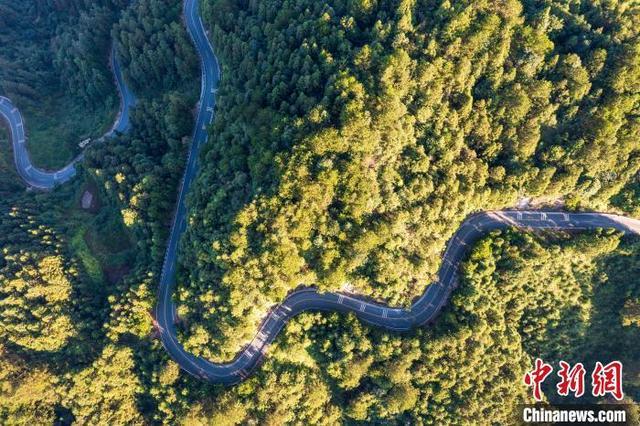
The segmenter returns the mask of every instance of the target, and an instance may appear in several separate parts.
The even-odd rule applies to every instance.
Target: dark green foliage
[[[541,357],[556,366],[559,360],[584,363],[590,369],[596,360],[620,359],[625,364],[625,390],[629,399],[637,401],[640,397],[637,376],[638,328],[625,327],[620,315],[630,292],[637,296],[640,274],[633,273],[640,264],[640,246],[637,241],[620,241],[619,236],[605,232],[588,235],[535,235],[506,232],[487,237],[474,246],[468,260],[462,265],[463,283],[434,327],[399,335],[367,327],[353,317],[336,314],[304,314],[290,323],[271,349],[264,365],[246,382],[191,406],[184,422],[211,424],[280,424],[299,421],[326,424],[361,422],[365,424],[512,424],[518,404],[531,401],[531,393],[522,383],[523,374],[529,370],[535,357]],[[554,378],[550,378],[546,389],[549,400],[561,402],[555,395]],[[314,383],[313,396],[309,396],[308,383]]]
[[[638,93],[637,14],[622,2],[520,1],[429,2],[421,0],[254,1],[212,0],[203,2],[224,67],[217,119],[202,159],[202,174],[190,198],[189,234],[183,243],[183,270],[177,295],[187,347],[216,359],[229,359],[252,334],[264,311],[297,285],[316,283],[326,290],[347,287],[394,304],[406,303],[423,291],[440,261],[439,251],[464,215],[473,210],[513,204],[519,195],[563,197],[574,206],[606,208],[610,202],[637,214]],[[536,355],[552,362],[622,359],[629,371],[637,371],[640,245],[606,232],[580,236],[505,233],[489,236],[477,244],[463,268],[464,280],[435,326],[400,335],[367,327],[351,315],[307,313],[289,322],[255,375],[235,388],[223,389],[191,378],[170,361],[159,342],[150,337],[157,279],[193,123],[191,114],[198,85],[197,60],[181,21],[179,1],[143,0],[126,5],[99,1],[37,1],[0,4],[0,35],[3,46],[0,82],[32,104],[62,88],[82,106],[108,86],[105,36],[114,35],[125,74],[140,95],[130,133],[88,150],[78,181],[48,194],[25,193],[14,184],[9,150],[0,151],[0,304],[0,423],[331,424],[428,424],[511,423],[511,409],[530,397],[520,380]],[[86,180],[103,203],[99,213],[80,212],[76,205]],[[89,267],[124,261],[129,275],[112,283]],[[22,29],[53,50],[43,53],[23,44]],[[625,391],[635,402],[640,398],[638,378],[625,375]],[[20,11],[47,25],[16,28]],[[115,28],[108,13],[124,10]],[[49,66],[59,71],[63,84],[50,75]],[[28,49],[19,56],[12,46]]]
[[[125,12],[112,32],[117,42],[118,55],[125,68],[125,76],[135,93],[142,95],[152,95],[158,92],[158,87],[171,90],[184,85],[197,73],[199,63],[190,39],[182,22],[182,2],[167,0],[142,0],[136,2]]]
[[[156,374],[166,362],[166,355],[159,343],[151,340],[151,311],[155,300],[156,278],[160,266],[193,125],[192,110],[199,85],[194,50],[182,24],[179,3],[135,2],[123,12],[123,21],[134,23],[140,40],[164,40],[170,49],[155,51],[154,65],[161,65],[157,58],[168,58],[166,75],[180,76],[176,79],[148,81],[150,90],[141,92],[131,117],[132,129],[126,134],[90,147],[75,179],[50,193],[26,192],[15,175],[9,146],[2,132],[4,146],[0,158],[1,203],[0,248],[0,423],[137,423],[154,418],[157,408]],[[48,17],[56,17],[49,9],[60,7],[60,14],[70,16],[54,23],[64,24],[64,34],[50,41],[61,53],[53,59],[63,69],[63,81],[69,79],[70,98],[99,96],[100,72],[111,81],[113,77],[107,66],[113,22],[106,15],[120,17],[121,8],[99,2],[77,2],[77,20],[75,3],[27,2],[23,9]],[[91,190],[98,203],[95,211],[82,211],[79,201],[86,188]],[[94,80],[95,85],[75,95],[70,87],[85,79]],[[131,46],[118,43],[118,48],[149,50],[153,43]],[[125,75],[134,76],[135,61],[123,65]],[[48,100],[49,92],[34,91],[34,101]],[[145,5],[154,7],[162,21],[146,14]],[[14,27],[4,30],[18,39],[19,31]],[[38,76],[38,71],[31,68],[29,76]],[[43,45],[50,35],[42,34]],[[79,109],[85,102],[77,99]]]
[[[13,158],[13,153],[9,139],[8,132],[2,127],[0,127],[0,198],[7,198],[23,189],[20,179],[15,168],[15,164]]]
[[[39,166],[52,169],[64,166],[77,154],[77,144],[85,138],[101,136],[112,124],[118,104],[118,99],[109,61],[112,43],[110,35],[111,29],[118,16],[118,9],[129,2],[125,0],[101,0],[97,1],[75,0],[61,2],[9,0],[0,4],[0,94],[9,97],[22,112],[28,129],[27,133],[34,163]]]
[[[299,285],[314,284],[325,290],[350,289],[397,306],[422,293],[439,264],[439,252],[462,219],[473,210],[513,206],[520,196],[565,200],[568,207],[608,208],[610,201],[639,172],[639,130],[640,70],[638,8],[622,2],[580,2],[567,0],[535,2],[505,1],[442,2],[397,0],[328,2],[287,0],[233,2],[209,0],[204,8],[213,26],[212,35],[223,66],[217,118],[202,160],[202,170],[191,196],[192,216],[183,247],[180,303],[187,326],[185,336],[189,349],[227,361],[253,334],[266,309]]]
[[[61,92],[70,92],[86,106],[102,101],[103,97],[112,94],[113,89],[111,72],[108,67],[108,54],[111,46],[109,32],[116,16],[116,9],[127,2],[112,0],[90,1],[76,0],[55,4],[48,2],[28,2],[11,0],[0,5],[0,43],[5,47],[1,53],[0,86],[3,92],[19,106],[35,106],[45,98]]]
[[[137,251],[148,258],[157,259],[164,249],[164,241],[169,231],[168,227],[176,197],[177,187],[186,159],[187,146],[189,142],[191,118],[189,114],[174,115],[175,104],[181,105],[185,102],[176,92],[157,99],[141,99],[132,116],[133,130],[109,143],[94,146],[86,155],[86,166],[102,184],[115,202],[121,205],[121,212],[125,225],[139,233],[140,243],[144,242],[145,246],[139,246]]]

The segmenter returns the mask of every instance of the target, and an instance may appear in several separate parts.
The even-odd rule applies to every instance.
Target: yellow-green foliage
[[[598,360],[620,359],[631,372],[636,371],[639,332],[623,327],[619,317],[626,299],[639,291],[640,245],[625,242],[619,248],[620,236],[604,233],[571,237],[553,235],[539,236],[507,232],[492,235],[477,243],[462,268],[462,284],[433,328],[420,329],[411,334],[399,335],[367,327],[354,317],[337,314],[305,314],[290,322],[269,352],[269,357],[253,377],[235,388],[224,391],[192,408],[184,421],[210,425],[213,418],[226,424],[265,423],[273,419],[307,421],[316,409],[302,403],[298,396],[305,394],[304,384],[312,382],[318,389],[315,393],[325,413],[335,413],[340,422],[428,424],[512,424],[518,404],[531,401],[531,392],[522,383],[523,374],[530,369],[534,358],[540,357],[556,366],[559,360],[585,363],[588,369]],[[627,397],[638,398],[636,381],[630,376],[625,376]],[[550,377],[547,398],[560,403]],[[289,417],[270,417],[289,406]],[[324,386],[331,388],[331,398],[321,397]]]
[[[212,35],[224,70],[218,97],[218,115],[204,152],[200,176],[191,195],[190,225],[183,247],[179,298],[188,324],[187,347],[198,352],[228,360],[254,333],[265,307],[278,302],[296,286],[314,284],[327,291],[349,286],[358,292],[399,306],[423,292],[439,264],[439,253],[464,216],[473,210],[515,205],[518,195],[566,197],[570,205],[604,208],[640,168],[638,106],[640,73],[637,7],[626,2],[547,1],[533,5],[518,0],[461,2],[416,0],[344,1],[281,0],[232,2],[208,0],[203,3],[213,28]]]

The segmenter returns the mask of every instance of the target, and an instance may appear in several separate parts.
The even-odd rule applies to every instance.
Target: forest
[[[540,1],[466,2],[398,0],[324,2],[276,0],[266,2],[221,0],[204,2],[215,45],[224,70],[218,97],[218,114],[203,156],[202,169],[190,195],[192,218],[182,246],[178,298],[184,326],[183,339],[190,350],[217,360],[229,360],[255,333],[256,327],[267,310],[297,286],[315,284],[322,290],[347,290],[395,305],[408,305],[432,279],[445,244],[465,216],[474,211],[515,206],[521,198],[563,203],[566,208],[638,211],[638,172],[640,168],[640,52],[638,7],[625,2]]]
[[[180,4],[170,0],[104,1],[7,1],[0,9],[0,71],[0,91],[25,109],[27,127],[40,102],[56,102],[59,94],[91,115],[106,117],[90,104],[118,102],[107,60],[112,45],[137,100],[130,132],[88,148],[76,179],[50,193],[25,191],[15,172],[7,132],[0,126],[0,401],[0,424],[183,424],[187,425],[292,424],[428,424],[511,423],[514,406],[532,399],[521,378],[538,356],[555,365],[562,359],[569,362],[623,361],[626,401],[640,401],[640,241],[605,230],[587,233],[496,232],[475,243],[461,267],[462,283],[434,325],[402,334],[369,327],[350,315],[309,312],[293,319],[278,337],[260,368],[244,383],[228,389],[192,378],[167,356],[151,325],[158,277],[192,129],[200,77],[198,59],[182,22]],[[431,282],[445,243],[466,215],[477,210],[512,206],[524,197],[577,210],[598,209],[640,215],[639,152],[640,10],[627,2],[560,0],[449,1],[401,0],[203,0],[203,10],[222,69],[216,116],[203,152],[199,177],[189,197],[189,227],[181,245],[177,293],[182,342],[192,351],[215,360],[229,360],[253,333],[264,312],[300,284],[357,292],[394,305],[406,305]],[[562,404],[551,380],[544,389],[547,401]],[[97,199],[88,210],[79,201],[87,190]],[[23,26],[24,13],[42,25]]]
[[[490,418],[497,424],[513,424],[513,408],[518,404],[531,401],[531,394],[521,384],[521,378],[531,367],[532,353],[556,365],[559,359],[584,363],[589,369],[596,360],[620,359],[630,372],[625,377],[625,391],[629,400],[638,401],[640,381],[637,375],[638,327],[625,325],[621,317],[626,302],[638,297],[638,241],[621,241],[618,235],[606,233],[583,235],[537,235],[508,232],[491,235],[476,244],[463,266],[463,284],[433,328],[397,335],[364,326],[357,319],[336,314],[305,314],[291,323],[255,377],[215,398],[208,398],[191,409],[184,424],[244,424],[251,420],[261,424],[308,423],[312,424],[363,423],[370,424],[485,424],[477,419]],[[563,403],[548,382],[547,399],[553,403]]]
[[[63,168],[78,152],[78,143],[87,138],[96,138],[105,133],[113,123],[119,102],[110,65],[110,55],[112,43],[108,33],[118,17],[118,11],[129,2],[125,0],[70,0],[55,2],[40,0],[34,1],[6,0],[0,6],[0,94],[8,97],[21,111],[27,124],[32,156],[35,166],[52,169]]]

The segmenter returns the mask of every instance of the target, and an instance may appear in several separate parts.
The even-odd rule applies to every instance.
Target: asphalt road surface
[[[451,238],[444,253],[437,280],[426,287],[426,291],[407,309],[395,308],[371,302],[353,295],[337,293],[318,293],[313,287],[291,293],[281,304],[273,308],[262,323],[257,334],[249,344],[241,350],[232,362],[225,364],[217,364],[200,357],[194,356],[185,351],[176,338],[175,327],[175,309],[168,292],[158,305],[158,319],[163,343],[173,359],[185,370],[195,376],[209,381],[227,384],[235,384],[248,377],[261,361],[269,345],[291,318],[305,311],[325,311],[352,312],[360,319],[369,324],[396,332],[406,331],[433,322],[446,304],[459,281],[458,266],[463,261],[469,247],[489,232],[510,227],[533,230],[557,230],[582,231],[600,229],[615,229],[628,234],[640,235],[640,220],[614,215],[599,213],[566,213],[554,211],[498,211],[480,213],[469,217]]]
[[[13,147],[14,161],[18,173],[25,182],[30,186],[38,189],[47,190],[51,189],[58,185],[68,181],[75,176],[76,172],[75,164],[83,158],[83,153],[78,156],[62,169],[55,171],[46,171],[33,166],[28,152],[24,121],[20,112],[11,102],[8,98],[0,96],[0,117],[4,118],[9,125]],[[117,119],[111,129],[99,141],[112,136],[117,132],[124,133],[129,127],[129,117],[130,109],[135,103],[135,98],[124,82],[119,64],[114,53],[112,51],[112,66],[120,97],[120,108]]]
[[[162,343],[169,354],[184,370],[196,377],[216,383],[235,384],[247,378],[262,360],[268,347],[291,318],[305,311],[325,311],[352,312],[365,323],[396,332],[401,332],[430,323],[435,320],[459,282],[458,267],[470,248],[477,240],[491,231],[513,227],[523,229],[540,230],[544,229],[577,231],[612,228],[627,234],[640,235],[640,220],[602,213],[566,213],[554,211],[504,211],[478,213],[467,218],[448,242],[436,281],[426,286],[425,292],[407,309],[391,307],[366,300],[355,295],[339,293],[320,293],[311,287],[293,292],[280,304],[271,309],[252,341],[240,351],[231,363],[215,363],[188,353],[177,339],[176,324],[176,309],[172,296],[175,285],[175,270],[179,240],[185,229],[187,217],[185,199],[198,168],[197,161],[201,146],[207,141],[207,126],[213,121],[216,91],[220,77],[220,69],[199,14],[198,0],[185,0],[184,13],[187,27],[202,60],[202,80],[200,101],[193,140],[178,198],[176,210],[163,265],[155,316],[155,321]],[[60,171],[53,173],[36,170],[30,164],[25,145],[24,124],[19,113],[6,98],[0,98],[0,112],[10,124],[17,168],[23,178],[34,187],[48,189],[73,177],[75,170],[73,163]],[[114,62],[114,70],[122,96],[122,113],[107,137],[117,131],[125,131],[128,126],[128,110],[135,100],[123,83],[118,64]]]
[[[188,353],[177,339],[176,326],[176,308],[172,296],[175,284],[175,269],[179,239],[186,227],[186,215],[185,196],[197,172],[197,159],[201,145],[207,141],[206,125],[212,121],[216,90],[220,76],[219,66],[199,15],[198,0],[186,0],[184,12],[187,26],[202,60],[202,90],[198,116],[191,149],[184,178],[178,200],[177,209],[163,266],[155,321],[161,340],[169,355],[186,371],[196,377],[216,383],[235,384],[248,377],[261,361],[269,345],[292,317],[304,311],[329,311],[352,312],[363,321],[372,325],[394,331],[400,332],[429,323],[435,319],[458,284],[458,266],[466,254],[468,247],[490,231],[512,227],[531,229],[584,230],[602,228],[613,228],[628,234],[640,234],[640,221],[620,216],[596,213],[575,213],[524,211],[486,212],[469,217],[449,241],[436,282],[429,284],[422,296],[414,302],[410,309],[393,308],[365,300],[353,295],[337,293],[319,293],[313,288],[306,288],[292,293],[280,304],[274,307],[264,320],[252,341],[238,353],[231,363],[215,363]]]

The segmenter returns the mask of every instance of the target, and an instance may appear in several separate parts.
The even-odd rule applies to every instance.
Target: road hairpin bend
[[[175,282],[178,243],[186,227],[186,212],[185,197],[197,173],[200,148],[207,140],[207,127],[214,119],[215,96],[220,78],[219,64],[205,30],[199,11],[198,0],[185,0],[184,7],[185,23],[201,59],[202,75],[199,108],[185,172],[178,196],[175,214],[163,264],[155,313],[155,321],[162,344],[172,359],[193,376],[216,383],[233,384],[246,379],[262,360],[267,349],[290,318],[302,312],[311,310],[352,312],[363,322],[392,331],[406,331],[433,321],[445,305],[459,281],[458,266],[463,259],[469,246],[490,231],[512,227],[542,230],[590,230],[602,228],[612,228],[627,234],[640,234],[640,220],[604,213],[568,213],[553,211],[498,211],[478,213],[467,218],[449,241],[435,282],[427,286],[422,296],[408,309],[396,308],[370,302],[353,295],[337,293],[321,293],[312,288],[306,288],[292,293],[280,304],[273,308],[263,321],[252,341],[230,363],[214,363],[187,352],[178,340],[175,322],[176,307],[172,298]],[[19,112],[8,99],[0,97],[0,114],[10,126],[16,166],[20,175],[29,185],[41,189],[50,189],[71,179],[75,174],[74,164],[81,157],[57,172],[40,171],[32,166],[26,149],[24,123]],[[122,99],[121,114],[112,131],[125,131],[128,125],[128,112],[134,98],[123,82],[118,62],[114,58],[113,67]]]

